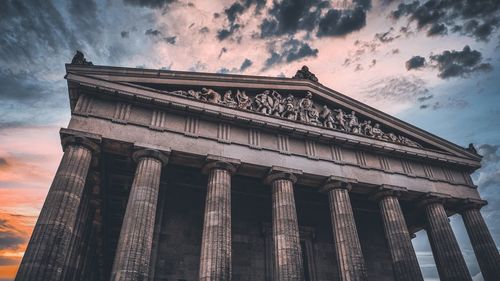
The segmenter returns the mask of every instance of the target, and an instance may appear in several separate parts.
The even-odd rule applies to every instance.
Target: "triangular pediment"
[[[234,109],[297,123],[344,133],[348,135],[370,139],[425,150],[439,151],[443,153],[473,160],[481,159],[476,154],[380,111],[328,88],[318,83],[300,79],[200,73],[150,70],[142,69],[89,66],[76,66],[68,65],[68,73],[94,78],[108,82],[107,87],[113,83],[121,88],[129,87],[152,91],[166,95],[171,95],[197,101],[201,103],[214,104]]]

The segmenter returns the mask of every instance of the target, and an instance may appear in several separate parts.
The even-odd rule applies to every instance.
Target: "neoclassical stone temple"
[[[101,66],[94,66],[78,52],[71,64],[66,65],[71,114],[69,125],[60,131],[64,153],[15,280],[88,280],[92,281],[145,280],[165,281],[208,280],[264,280],[423,281],[411,239],[415,232],[426,229],[441,281],[470,281],[471,277],[448,219],[452,214],[461,213],[485,281],[499,280],[500,256],[479,210],[484,204],[469,175],[480,167],[481,158],[472,146],[464,148],[422,130],[326,87],[304,66],[293,78],[229,75]]]

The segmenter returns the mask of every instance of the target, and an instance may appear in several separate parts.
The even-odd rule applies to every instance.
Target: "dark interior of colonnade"
[[[154,280],[163,281],[198,280],[198,272],[207,177],[201,173],[200,169],[168,164],[163,170],[151,261]],[[272,209],[271,188],[263,184],[262,179],[235,175],[232,179],[232,280],[272,280],[272,252],[271,225]],[[296,185],[295,195],[306,276],[306,280],[339,280],[331,227],[327,195],[319,192],[317,188]],[[130,157],[103,153],[101,160],[101,187],[103,199],[103,223],[102,264],[104,275],[107,281],[112,266],[114,254],[127,201],[128,193],[132,183],[135,166]],[[385,239],[381,220],[376,203],[355,195],[351,199],[353,206],[360,239],[370,280],[394,280],[390,258]]]

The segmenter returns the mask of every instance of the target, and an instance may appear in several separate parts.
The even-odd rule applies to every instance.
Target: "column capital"
[[[448,200],[452,198],[450,195],[442,193],[434,192],[428,192],[421,197],[418,206],[423,207],[430,204],[435,203],[439,203],[443,204]]]
[[[170,154],[170,151],[160,151],[155,149],[143,148],[139,148],[139,149],[132,153],[132,159],[137,163],[142,158],[148,157],[153,158],[158,160],[163,164],[161,165],[166,165],[168,162]]]
[[[238,159],[229,158],[220,156],[212,155],[208,154],[206,158],[206,162],[202,168],[202,172],[203,174],[207,174],[213,169],[222,169],[228,171],[231,175],[235,173],[241,163],[242,162]]]
[[[330,176],[325,180],[324,184],[320,190],[320,192],[324,192],[325,193],[330,191],[334,189],[347,189],[349,192],[352,188],[352,184],[359,182],[355,179],[348,178],[335,176]]]
[[[62,138],[61,142],[64,149],[69,145],[79,145],[84,147],[90,150],[93,154],[97,154],[100,153],[100,147],[98,143],[84,136],[80,135],[67,135]]]
[[[294,185],[297,181],[297,176],[302,174],[302,171],[300,170],[288,168],[276,166],[272,166],[268,173],[264,179],[264,183],[267,184],[272,184],[274,181],[282,179],[293,181]]]
[[[488,204],[489,203],[485,200],[472,198],[467,198],[462,200],[461,201],[459,207],[458,205],[458,210],[459,212],[463,212],[467,210],[474,209],[480,210],[480,209]]]
[[[407,188],[398,186],[390,185],[382,185],[378,186],[376,191],[370,196],[370,200],[371,199],[378,201],[382,199],[387,196],[393,196],[398,197],[398,198],[402,196],[402,194],[407,192]]]

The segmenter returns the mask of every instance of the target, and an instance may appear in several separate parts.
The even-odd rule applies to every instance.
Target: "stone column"
[[[331,176],[326,182],[322,189],[323,192],[327,192],[329,199],[333,235],[336,251],[338,268],[339,272],[340,280],[345,281],[364,281],[368,280],[363,256],[358,236],[349,194],[351,187],[351,182],[355,182],[355,180],[339,178]]]
[[[130,192],[118,242],[111,277],[111,281],[131,281],[148,280],[150,260],[156,211],[162,166],[166,164],[168,160],[168,155],[158,151],[150,149],[143,149],[135,152],[132,157],[137,162],[137,166],[134,178]]]
[[[423,281],[422,275],[414,249],[411,242],[411,238],[398,199],[402,192],[406,192],[405,188],[383,186],[374,196],[378,202],[381,213],[385,234],[392,260],[395,279],[399,281]]]
[[[199,280],[208,281],[230,281],[232,272],[231,229],[231,175],[235,172],[238,161],[233,161],[220,157],[208,156],[207,163],[203,168],[203,173],[208,174],[208,181],[205,208],[200,261]]]
[[[441,281],[472,281],[471,277],[460,249],[455,236],[453,232],[446,212],[442,202],[450,196],[433,193],[426,195],[420,206],[423,206],[427,222],[427,232]]]
[[[500,257],[499,252],[482,216],[479,209],[486,204],[486,201],[470,199],[466,201],[462,209],[461,214],[477,259],[484,279],[486,281],[498,280],[500,277]]]
[[[20,281],[52,280],[54,281],[63,280],[70,266],[68,261],[75,260],[72,256],[75,242],[76,228],[78,224],[78,215],[89,169],[93,158],[93,153],[97,154],[99,150],[98,145],[84,137],[75,136],[63,137],[64,154],[51,186],[35,227],[15,280]]]
[[[303,265],[297,216],[294,197],[293,186],[298,178],[293,174],[301,174],[301,171],[277,167],[273,167],[264,182],[272,186],[272,227],[274,250],[274,262],[275,280],[282,281],[301,281],[304,279],[303,272]]]

